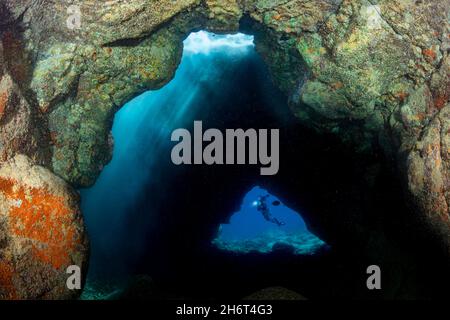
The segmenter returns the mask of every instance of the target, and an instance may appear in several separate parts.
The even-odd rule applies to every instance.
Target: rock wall
[[[121,105],[145,90],[160,88],[172,78],[181,56],[183,38],[192,30],[204,28],[219,32],[233,32],[245,26],[245,30],[255,33],[258,48],[272,70],[274,80],[290,97],[293,113],[307,125],[326,132],[332,132],[367,153],[378,144],[398,165],[412,209],[438,236],[445,252],[450,253],[450,150],[449,146],[450,80],[450,5],[449,1],[377,0],[249,0],[245,1],[181,0],[138,0],[109,4],[103,1],[71,1],[80,11],[80,28],[73,29],[67,20],[75,11],[68,11],[68,4],[58,1],[2,0],[0,7],[1,48],[0,54],[0,155],[3,163],[18,154],[25,154],[35,162],[43,165],[75,187],[92,185],[105,164],[110,160],[113,143],[110,133],[113,115]]]
[[[71,291],[66,287],[67,271],[68,266],[75,265],[85,268],[87,264],[87,237],[85,232],[79,207],[79,195],[65,182],[43,167],[33,165],[28,156],[18,155],[12,159],[2,164],[0,170],[0,299],[58,299],[73,298],[78,295],[77,291]]]

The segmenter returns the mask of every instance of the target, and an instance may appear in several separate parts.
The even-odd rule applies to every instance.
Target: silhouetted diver
[[[266,194],[268,195],[260,196],[258,198],[256,208],[263,216],[266,220],[273,223],[278,225],[279,226],[285,225],[285,223],[281,222],[270,214],[270,211],[267,205],[266,200],[270,195]]]

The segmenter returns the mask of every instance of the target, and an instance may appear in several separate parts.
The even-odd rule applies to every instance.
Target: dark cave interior
[[[241,298],[266,287],[282,286],[298,292],[308,298],[362,298],[431,296],[440,294],[439,281],[446,270],[439,270],[439,255],[430,249],[433,239],[426,235],[418,237],[414,229],[421,222],[413,220],[403,198],[399,178],[394,174],[392,159],[386,159],[379,149],[369,154],[357,152],[352,146],[345,145],[335,135],[319,133],[300,124],[290,113],[285,95],[273,86],[263,61],[256,53],[246,58],[223,65],[225,72],[213,83],[203,83],[197,102],[198,106],[188,117],[201,120],[211,128],[280,128],[280,170],[276,176],[260,176],[258,167],[240,166],[175,166],[170,161],[171,145],[162,146],[152,167],[152,178],[144,184],[132,204],[126,208],[128,216],[123,222],[124,229],[130,230],[128,234],[114,233],[116,246],[107,250],[95,247],[95,232],[100,227],[106,235],[115,232],[108,228],[108,218],[94,222],[102,226],[90,228],[95,256],[91,258],[91,273],[93,277],[125,279],[131,275],[149,275],[152,280],[150,295],[146,288],[129,291],[122,298],[152,298],[175,297],[212,299],[227,298]],[[219,224],[226,222],[239,207],[243,194],[256,185],[265,188],[291,208],[301,213],[309,229],[330,245],[332,249],[309,256],[296,256],[286,247],[267,254],[256,253],[238,254],[219,250],[211,245]],[[383,292],[369,291],[366,287],[366,267],[372,264],[379,264],[383,272]],[[138,250],[134,245],[137,238],[141,242]],[[123,261],[115,266],[111,261]]]

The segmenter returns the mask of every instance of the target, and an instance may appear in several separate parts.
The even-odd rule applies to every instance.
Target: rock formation
[[[87,249],[87,240],[80,211],[78,206],[79,196],[61,178],[57,177],[48,170],[42,167],[33,165],[28,157],[21,155],[17,156],[2,164],[0,171],[0,299],[31,299],[35,298],[52,299],[72,298],[77,296],[77,291],[71,291],[66,288],[67,266],[74,265],[86,267]]]
[[[269,287],[271,288],[266,288],[252,294],[244,298],[244,300],[307,300],[306,298],[299,294],[291,290],[281,287]]]
[[[218,32],[235,32],[241,29],[255,34],[257,47],[271,69],[275,81],[289,96],[293,113],[307,125],[324,132],[333,132],[345,141],[355,145],[363,152],[370,152],[374,145],[379,145],[394,162],[404,182],[404,189],[412,210],[424,223],[424,229],[434,231],[445,253],[450,254],[450,20],[450,5],[449,1],[379,0],[256,0],[248,1],[180,0],[140,0],[121,2],[87,1],[75,0],[70,3],[81,9],[80,28],[71,28],[68,20],[72,14],[65,2],[19,0],[0,0],[0,159],[7,167],[13,165],[17,154],[23,154],[62,178],[73,187],[91,186],[111,156],[112,140],[110,134],[113,116],[120,106],[145,90],[160,88],[172,78],[181,57],[183,39],[193,30],[203,28]],[[42,188],[46,180],[38,175],[34,185],[29,186],[24,175],[10,183],[2,183],[3,198],[13,188],[17,193],[24,188]],[[3,260],[2,282],[7,274],[19,274],[22,269]],[[83,224],[79,220],[71,218],[62,222],[67,228],[70,221],[78,221],[71,227],[76,229]],[[72,217],[77,208],[73,202],[64,212]],[[40,296],[44,292],[41,287],[25,297]],[[57,179],[46,171],[47,181]],[[9,230],[1,236],[12,237]],[[58,270],[66,260],[53,267]],[[55,223],[55,232],[62,232]],[[1,213],[8,218],[7,210]]]

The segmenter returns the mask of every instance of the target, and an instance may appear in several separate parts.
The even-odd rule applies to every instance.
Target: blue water
[[[271,194],[266,201],[272,216],[285,224],[280,226],[266,220],[263,216],[257,209],[257,201],[259,196],[269,195],[268,191],[259,187],[254,187],[244,197],[243,202],[239,211],[232,215],[229,224],[223,224],[221,230],[221,238],[225,240],[244,240],[263,235],[268,232],[290,232],[290,233],[307,231],[306,226],[300,215],[282,204],[274,205],[272,203],[280,200]]]
[[[224,88],[222,79],[234,76],[232,66],[255,54],[253,36],[241,34],[229,35],[217,35],[201,31],[191,34],[184,42],[184,50],[182,60],[172,81],[159,90],[146,92],[124,105],[115,117],[112,132],[114,139],[114,148],[112,161],[104,169],[93,187],[81,190],[83,210],[91,242],[91,261],[90,272],[103,272],[103,268],[108,265],[109,261],[114,259],[114,268],[124,267],[145,250],[142,246],[143,233],[147,230],[145,223],[150,224],[151,212],[140,212],[133,209],[137,200],[145,193],[145,185],[152,179],[156,184],[159,178],[157,164],[170,142],[170,134],[174,129],[191,126],[201,107],[205,106],[205,101],[225,99],[216,88]],[[208,110],[202,110],[202,114],[207,114]],[[118,262],[117,255],[122,258]]]
[[[252,36],[242,34],[228,35],[216,35],[202,31],[192,34],[185,40],[182,60],[173,80],[161,89],[147,92],[129,102],[116,114],[112,131],[114,139],[113,159],[104,169],[93,187],[81,190],[82,206],[91,243],[90,275],[104,274],[109,268],[125,275],[134,263],[138,263],[139,257],[146,255],[145,237],[151,230],[157,217],[158,196],[160,181],[166,179],[159,166],[170,161],[170,156],[167,152],[171,147],[170,135],[174,129],[191,127],[194,120],[200,120],[199,115],[206,119],[218,121],[214,107],[223,107],[224,102],[236,103],[235,95],[237,84],[247,72],[244,61],[260,59],[255,50]],[[223,225],[222,235],[242,237],[260,236],[262,230],[269,226],[251,207],[245,213],[232,218],[233,226],[237,223],[241,227],[228,229]],[[304,224],[299,215],[282,206],[272,211],[287,223],[279,230],[285,230],[284,236],[299,235],[306,235]],[[257,88],[258,94],[272,106],[271,110],[278,119],[283,119],[282,108],[273,96],[266,74],[252,79],[251,85]],[[254,196],[250,193],[244,201],[244,205]],[[145,198],[146,206],[139,206]],[[270,245],[273,238],[265,245]],[[292,238],[292,242],[299,240]]]
[[[299,214],[286,206],[276,197],[272,195],[266,190],[256,186],[249,191],[244,198],[240,210],[232,215],[228,224],[224,224],[220,225],[217,237],[213,240],[213,244],[224,250],[246,253],[253,251],[265,253],[272,251],[274,245],[281,244],[291,246],[295,254],[313,254],[318,250],[326,246],[324,242],[310,232]],[[266,201],[271,216],[283,224],[279,225],[264,218],[262,214],[257,208],[259,197],[269,195]]]

